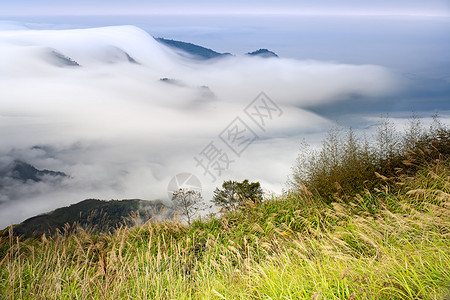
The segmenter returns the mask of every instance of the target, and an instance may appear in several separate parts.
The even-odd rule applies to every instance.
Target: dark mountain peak
[[[219,53],[215,51],[195,44],[169,39],[162,38],[160,37],[154,39],[164,45],[176,50],[182,50],[181,56],[183,52],[192,56],[197,59],[206,60],[230,56],[233,54],[227,53]],[[252,56],[257,56],[265,58],[278,58],[277,54],[267,49],[259,49],[259,50],[252,52],[246,54]]]
[[[59,67],[79,67],[80,65],[74,60],[69,57],[62,54],[54,50],[51,50],[50,57],[51,62],[55,65]]]
[[[199,59],[205,60],[224,57],[231,55],[230,53],[219,53],[213,50],[197,45],[190,43],[174,40],[162,38],[156,38],[154,39],[164,45],[177,50],[181,50]]]
[[[278,55],[275,53],[267,49],[258,49],[260,50],[255,50],[257,51],[247,53],[247,55],[253,56],[257,56],[265,58],[278,58]]]
[[[68,176],[63,172],[53,171],[45,169],[43,170],[39,170],[33,166],[27,163],[20,160],[15,160],[10,167],[10,176],[14,179],[19,180],[25,182],[29,180],[36,182],[42,181],[42,177],[46,175],[56,177],[64,177]]]
[[[15,160],[13,163],[12,168],[11,177],[17,180],[25,181],[30,180],[37,182],[41,180],[37,177],[37,173],[40,171],[33,166],[29,164],[19,160]]]

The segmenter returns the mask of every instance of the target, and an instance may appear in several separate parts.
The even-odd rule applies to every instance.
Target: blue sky
[[[263,48],[268,48],[285,58],[308,59],[354,64],[374,64],[389,68],[416,82],[405,97],[408,110],[435,109],[448,109],[448,99],[450,76],[450,60],[448,54],[450,50],[450,0],[382,0],[378,1],[356,0],[331,0],[301,1],[283,0],[277,1],[259,0],[243,1],[233,0],[223,1],[139,0],[122,1],[114,0],[68,0],[64,1],[48,0],[0,0],[0,21],[16,21],[32,29],[57,29],[80,28],[120,25],[134,25],[146,31],[152,36],[168,38],[194,43],[221,52],[241,54]],[[405,109],[405,103],[400,99],[388,102],[400,109]],[[410,93],[422,100],[412,103]],[[430,92],[416,92],[417,88]]]
[[[393,1],[387,0],[373,1],[351,0],[292,1],[288,0],[274,1],[263,0],[241,1],[236,0],[226,1],[177,1],[154,1],[134,0],[130,1],[104,0],[90,1],[86,0],[68,1],[46,0],[17,0],[13,1],[0,0],[0,15],[4,17],[8,16],[29,15],[59,15],[63,14],[72,15],[107,14],[266,14],[270,13],[291,14],[307,14],[368,15],[424,15],[428,16],[441,15],[450,16],[450,0],[403,0]]]

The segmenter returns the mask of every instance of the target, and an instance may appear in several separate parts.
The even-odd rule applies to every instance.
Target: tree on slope
[[[247,179],[241,182],[235,181],[225,181],[222,185],[222,189],[216,188],[212,202],[217,205],[228,211],[237,209],[239,207],[244,205],[246,201],[251,201],[255,203],[260,202],[263,196],[263,192],[259,182],[251,182],[250,184]]]

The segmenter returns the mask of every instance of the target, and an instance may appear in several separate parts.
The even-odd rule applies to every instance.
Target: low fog
[[[6,170],[17,160],[31,164],[38,169],[64,172],[67,176],[59,178],[44,177],[40,182],[29,180],[25,182],[4,175],[0,184],[0,228],[35,215],[88,198],[109,199],[141,198],[149,200],[160,199],[168,202],[167,186],[172,177],[179,173],[188,172],[196,175],[202,183],[205,198],[209,200],[213,189],[229,179],[259,181],[268,192],[280,193],[294,161],[302,138],[326,130],[334,121],[305,109],[336,103],[352,96],[364,101],[393,94],[402,84],[388,69],[374,65],[355,65],[276,58],[268,59],[239,55],[214,60],[202,61],[182,55],[156,41],[147,33],[136,27],[127,26],[66,30],[30,30],[11,26],[0,32],[0,170]],[[238,157],[218,137],[238,116],[258,137]],[[193,159],[212,142],[227,153],[231,161],[229,168],[214,180]],[[257,126],[243,111],[261,92],[265,93],[283,112],[268,119],[264,130]]]

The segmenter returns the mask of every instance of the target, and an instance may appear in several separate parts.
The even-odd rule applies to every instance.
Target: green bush
[[[388,179],[401,173],[405,174],[414,173],[419,166],[425,165],[437,159],[447,159],[450,155],[450,130],[435,116],[430,128],[426,129],[421,125],[420,120],[413,116],[407,129],[402,133],[398,132],[392,122],[386,118],[381,119],[377,128],[375,137],[371,141],[365,136],[358,138],[350,128],[344,136],[339,128],[332,128],[323,142],[320,150],[312,150],[305,142],[302,146],[290,179],[290,188],[296,191],[301,191],[306,189],[323,198],[329,203],[339,198],[344,198],[348,199],[365,190],[370,190],[385,184]]]
[[[241,182],[229,180],[230,181],[225,181],[222,185],[222,189],[216,188],[212,202],[223,209],[228,211],[237,209],[237,208],[245,206],[248,201],[253,203],[257,203],[261,201],[263,196],[263,192],[259,182],[249,182],[247,179]]]

